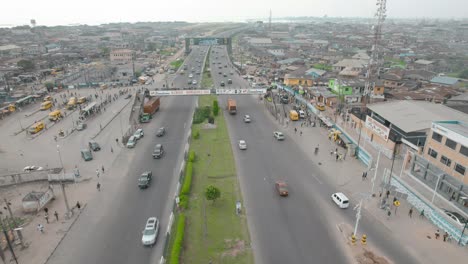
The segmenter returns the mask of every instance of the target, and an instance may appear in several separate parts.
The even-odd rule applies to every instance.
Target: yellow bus
[[[28,130],[30,134],[35,134],[39,132],[45,128],[45,126],[43,122],[38,122],[34,124],[28,129]]]
[[[57,109],[57,110],[52,111],[48,116],[49,120],[53,121],[57,121],[58,119],[62,117],[62,115],[61,111]]]
[[[87,98],[85,97],[80,97],[77,102],[79,104],[85,103],[87,100]]]
[[[298,111],[292,110],[290,110],[289,115],[289,116],[292,121],[296,121],[299,120],[299,116],[297,112]]]
[[[316,108],[321,111],[325,111],[325,105],[324,104],[319,102],[319,103],[316,104]]]
[[[45,101],[47,102],[44,102],[41,104],[41,108],[39,109],[43,110],[47,110],[51,108],[52,108],[53,105],[51,101]]]
[[[72,109],[76,106],[77,101],[76,97],[71,97],[68,102],[67,105],[67,109],[71,110]]]

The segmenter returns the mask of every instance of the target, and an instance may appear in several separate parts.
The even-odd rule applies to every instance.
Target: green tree
[[[21,60],[17,62],[17,66],[23,69],[23,71],[26,71],[33,70],[35,67],[34,63],[30,60]]]
[[[51,82],[48,82],[44,83],[45,86],[48,90],[53,88],[54,86],[55,85]]]
[[[104,57],[108,57],[110,54],[110,49],[107,47],[102,47],[101,50],[101,55]]]
[[[218,116],[219,111],[219,107],[218,102],[219,101],[215,100],[213,102],[213,112],[214,116]]]
[[[210,185],[206,188],[205,192],[205,196],[207,200],[210,200],[214,202],[217,199],[221,196],[221,194],[220,190],[216,186]]]
[[[462,71],[458,76],[459,78],[468,79],[468,69],[466,69]]]

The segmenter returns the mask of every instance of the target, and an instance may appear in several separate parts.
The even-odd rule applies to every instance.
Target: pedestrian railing
[[[462,234],[462,228],[456,226],[451,223],[428,203],[422,199],[417,196],[413,191],[406,187],[404,183],[397,177],[392,177],[392,181],[391,184],[396,187],[397,191],[408,195],[407,200],[416,210],[420,212],[424,211],[424,215],[435,225],[442,230],[448,233],[450,237],[454,238],[457,242],[458,240],[462,246],[466,246],[468,243],[468,235],[463,236],[460,242]]]

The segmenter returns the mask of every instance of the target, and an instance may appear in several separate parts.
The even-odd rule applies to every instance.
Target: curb
[[[48,262],[57,249],[64,239],[68,233],[74,225],[76,221],[77,221],[81,214],[85,209],[87,205],[88,204],[84,204],[74,220],[73,220],[71,224],[66,231],[51,253],[50,254],[44,263],[44,264],[48,263]]]
[[[91,139],[95,139],[111,122],[127,107],[130,102],[132,102],[132,100],[130,100],[125,104],[124,105],[109,121],[96,133],[98,134],[96,134],[92,137],[91,138]]]

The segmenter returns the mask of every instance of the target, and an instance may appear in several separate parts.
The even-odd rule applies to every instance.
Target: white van
[[[331,197],[334,202],[342,209],[350,207],[349,206],[349,200],[343,193],[339,192],[337,193],[333,193]]]
[[[299,110],[298,113],[299,113],[299,117],[302,119],[304,119],[306,116],[304,111],[303,110]]]

